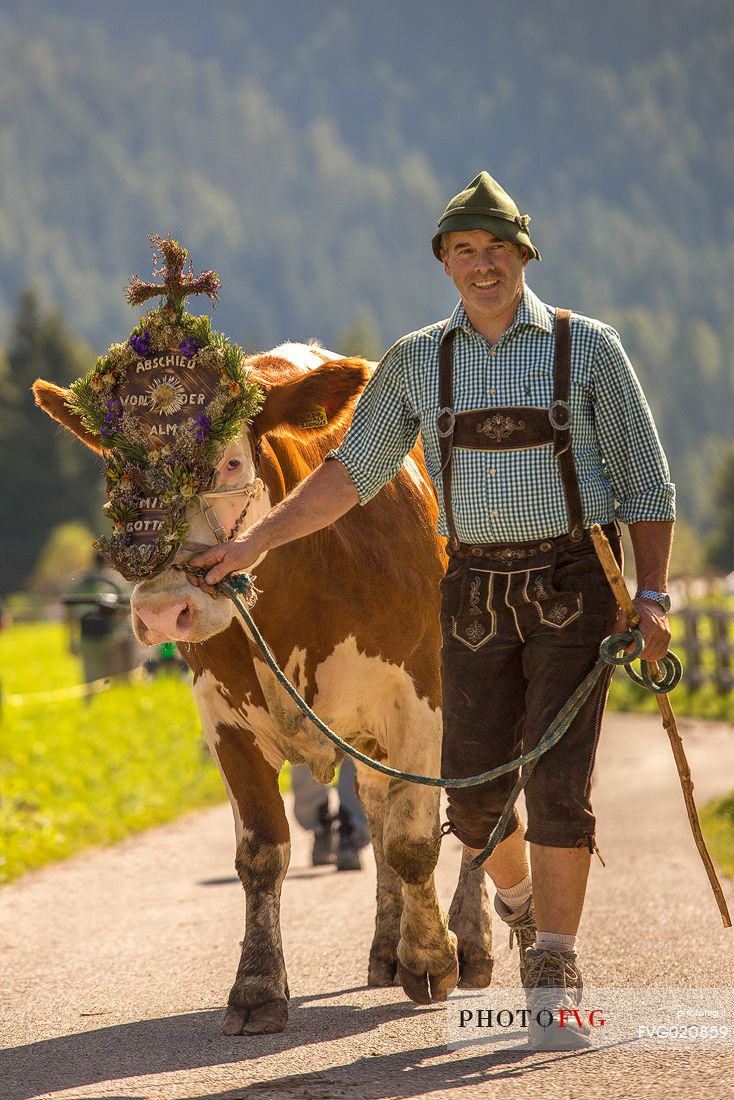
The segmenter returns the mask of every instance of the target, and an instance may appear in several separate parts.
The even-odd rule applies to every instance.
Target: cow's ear
[[[278,385],[269,380],[263,382],[266,398],[263,408],[253,422],[257,435],[273,432],[302,435],[332,427],[343,419],[366,384],[371,372],[367,361],[356,358],[329,361],[293,381]]]
[[[37,405],[52,418],[65,427],[86,445],[97,453],[101,453],[99,442],[83,425],[77,414],[71,411],[67,404],[70,391],[42,379],[37,379],[32,388]]]

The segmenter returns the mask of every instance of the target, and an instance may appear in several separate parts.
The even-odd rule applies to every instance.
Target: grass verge
[[[199,723],[188,683],[164,678],[155,682],[116,686],[85,704],[82,700],[4,708],[0,717],[0,881],[8,881],[29,870],[71,855],[86,847],[116,842],[132,832],[173,819],[187,810],[219,802],[226,796],[218,772],[202,742]],[[66,653],[62,626],[44,623],[16,626],[0,635],[0,665],[4,695],[53,689],[80,682],[78,662]]]
[[[710,853],[725,875],[734,879],[734,792],[724,798],[709,803],[700,812],[701,824]]]
[[[707,720],[732,722],[734,715],[734,701],[731,693],[721,695],[711,683],[695,690],[687,689],[684,679],[671,695],[671,701],[676,714],[681,717],[693,717]],[[609,708],[616,711],[652,714],[659,713],[655,696],[649,691],[633,683],[622,669],[617,669],[613,678],[609,696]]]

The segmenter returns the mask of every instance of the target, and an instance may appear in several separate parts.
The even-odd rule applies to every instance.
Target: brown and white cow
[[[330,528],[268,553],[252,569],[260,593],[253,615],[279,664],[318,715],[353,746],[402,770],[438,776],[440,767],[439,588],[444,553],[435,529],[437,506],[420,450],[415,449],[398,474],[366,507],[353,509]],[[232,804],[236,835],[236,867],[246,893],[246,926],[240,962],[223,1026],[227,1034],[274,1032],[285,1028],[289,995],[279,927],[280,892],[290,859],[289,831],[277,777],[284,762],[307,763],[318,781],[331,781],[342,754],[300,712],[267,668],[231,602],[192,588],[181,571],[170,570],[136,585],[132,599],[134,630],[142,643],[174,639],[193,672],[195,696],[202,724]],[[358,788],[371,830],[377,869],[377,915],[368,973],[369,985],[391,985],[396,975],[409,997],[420,1003],[445,999],[459,977],[463,986],[484,987],[491,977],[491,924],[483,872],[469,872],[466,854],[448,921],[437,899],[433,874],[440,846],[438,790],[387,778],[358,763]],[[262,412],[223,453],[216,472],[215,488],[240,488],[262,478],[264,491],[248,508],[245,527],[260,518],[316,467],[340,438],[371,368],[362,360],[340,358],[315,346],[290,344],[248,359],[246,366],[267,392]],[[33,387],[40,406],[90,445],[95,445],[64,405],[65,391],[41,380]],[[241,495],[214,497],[218,523],[229,532],[242,509]],[[200,509],[191,506],[189,540],[209,544],[215,541]],[[326,412],[327,427],[303,428],[315,406]]]

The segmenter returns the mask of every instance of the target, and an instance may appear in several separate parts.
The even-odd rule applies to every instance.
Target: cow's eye
[[[233,470],[238,469],[241,465],[241,460],[236,458],[231,458],[227,463],[227,470]]]

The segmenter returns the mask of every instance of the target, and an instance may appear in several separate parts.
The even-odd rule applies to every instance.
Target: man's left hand
[[[667,654],[671,639],[671,634],[667,616],[660,605],[650,600],[637,598],[633,602],[640,619],[638,628],[642,634],[645,646],[639,658],[648,661],[659,661]],[[626,614],[620,610],[615,625],[615,632],[620,632],[628,630]]]

